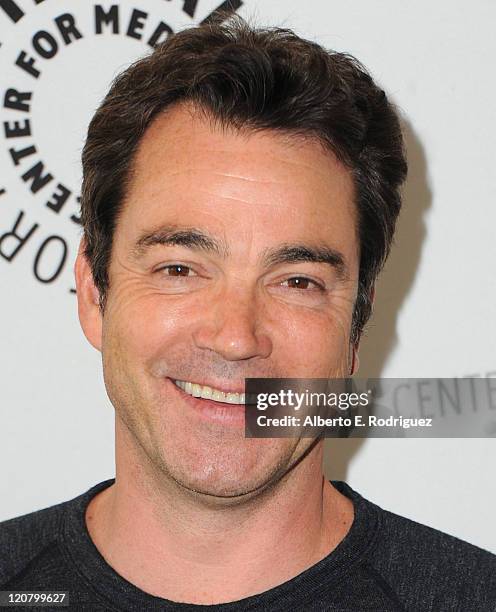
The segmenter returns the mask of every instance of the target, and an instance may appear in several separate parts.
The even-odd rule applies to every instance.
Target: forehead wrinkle
[[[239,175],[235,174],[231,174],[227,172],[212,172],[212,174],[220,177],[225,178],[244,181],[252,183],[269,184],[281,184],[283,181],[278,181],[271,179],[253,178],[246,176]]]
[[[234,204],[238,204],[243,207],[255,205],[260,198],[260,194],[249,194],[247,193],[236,195],[235,194],[231,195],[228,193],[217,193],[214,189],[210,190],[206,188],[196,190],[198,194],[204,194],[210,198],[214,198],[218,201],[224,201],[233,202]],[[199,204],[200,209],[202,204]]]
[[[279,181],[270,178],[266,179],[244,176],[235,174],[231,174],[227,172],[209,170],[208,168],[195,168],[186,168],[180,171],[172,172],[167,173],[167,176],[174,177],[180,176],[181,174],[188,173],[206,173],[212,176],[219,177],[223,179],[227,179],[238,180],[252,183],[267,184],[284,184],[284,181]]]
[[[277,180],[274,178],[266,178],[245,176],[225,171],[213,170],[208,167],[187,166],[177,170],[172,171],[165,168],[163,172],[161,172],[162,176],[166,176],[172,178],[180,176],[184,174],[199,173],[206,173],[212,176],[219,177],[225,179],[230,179],[262,184],[285,184],[285,182],[281,180]]]

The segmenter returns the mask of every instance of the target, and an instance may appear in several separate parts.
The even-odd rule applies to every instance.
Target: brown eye
[[[297,277],[289,279],[288,280],[288,286],[291,288],[307,289],[310,283],[309,279],[301,277]]]
[[[162,269],[167,270],[167,275],[170,276],[188,276],[191,269],[187,266],[176,264],[174,265],[169,265]]]
[[[317,282],[305,277],[293,277],[283,282],[288,284],[286,285],[292,289],[298,289],[305,290],[310,288],[323,289]]]
[[[285,286],[289,289],[301,289],[302,291],[307,290],[315,291],[316,290],[321,291],[325,291],[325,286],[312,279],[305,276],[294,276],[289,278],[282,283],[281,284]]]

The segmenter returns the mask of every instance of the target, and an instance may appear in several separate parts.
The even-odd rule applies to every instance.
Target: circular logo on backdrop
[[[57,283],[64,290],[74,293],[70,255],[75,253],[80,235],[79,190],[81,181],[80,158],[88,123],[114,77],[128,65],[185,26],[227,18],[242,6],[242,0],[122,0],[118,3],[56,0],[0,0],[0,90],[2,142],[0,157],[0,265],[14,265],[20,260],[19,273],[31,275],[38,284]]]

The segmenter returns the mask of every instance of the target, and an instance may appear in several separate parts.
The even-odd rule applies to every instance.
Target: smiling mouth
[[[230,392],[226,392],[207,386],[187,381],[173,380],[174,384],[188,394],[194,397],[211,400],[228,404],[245,405],[245,393]]]

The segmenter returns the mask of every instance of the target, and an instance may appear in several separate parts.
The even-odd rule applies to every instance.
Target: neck
[[[322,442],[317,443],[303,460],[270,489],[244,503],[224,506],[206,503],[164,476],[159,476],[144,467],[146,463],[124,429],[116,427],[116,483],[92,499],[85,516],[92,540],[108,563],[122,576],[145,592],[167,599],[195,604],[210,604],[234,601],[265,591],[287,581],[327,556],[347,534],[353,520],[353,507],[351,502],[324,479],[322,469]]]

